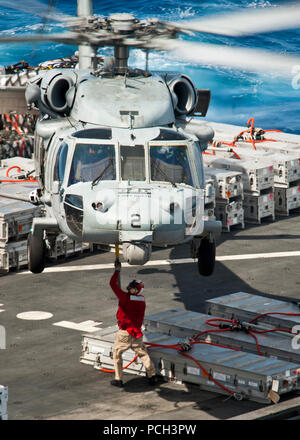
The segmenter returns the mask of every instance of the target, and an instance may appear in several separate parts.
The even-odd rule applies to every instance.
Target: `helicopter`
[[[214,137],[214,130],[200,118],[206,116],[210,101],[210,90],[198,89],[187,75],[175,72],[149,70],[148,61],[149,50],[172,51],[181,59],[225,65],[259,71],[267,69],[269,52],[191,43],[177,38],[182,33],[200,32],[235,36],[298,27],[300,7],[293,5],[250,13],[235,13],[235,19],[224,17],[187,20],[177,23],[151,19],[142,21],[127,13],[118,13],[105,17],[94,16],[92,0],[78,0],[77,17],[71,17],[56,13],[50,17],[64,23],[69,30],[59,34],[20,35],[12,37],[0,36],[0,43],[54,41],[79,47],[75,67],[49,68],[38,69],[27,76],[25,93],[19,90],[6,102],[3,88],[2,111],[17,111],[21,108],[39,112],[35,129],[34,150],[35,172],[40,186],[25,200],[44,207],[44,216],[33,219],[32,228],[28,238],[28,267],[32,273],[40,273],[45,269],[47,253],[55,243],[56,237],[60,232],[77,241],[122,246],[124,260],[133,265],[144,265],[151,257],[152,247],[171,246],[190,243],[192,257],[196,260],[200,275],[209,276],[214,272],[217,239],[221,233],[221,222],[204,220],[205,183],[202,154]],[[297,57],[272,54],[272,72],[287,75],[299,61]],[[143,49],[146,53],[145,70],[128,66],[130,48]],[[98,47],[114,47],[114,57],[98,56]]]

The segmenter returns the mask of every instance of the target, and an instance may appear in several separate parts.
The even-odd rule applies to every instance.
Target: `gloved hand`
[[[115,268],[116,271],[120,272],[121,270],[121,262],[118,260],[116,260],[114,264]]]

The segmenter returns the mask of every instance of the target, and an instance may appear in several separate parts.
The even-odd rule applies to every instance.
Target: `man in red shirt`
[[[110,280],[110,286],[119,300],[119,305],[116,317],[118,322],[119,329],[116,335],[113,355],[115,371],[115,380],[110,381],[113,386],[123,387],[122,376],[122,353],[131,348],[141,359],[145,367],[149,382],[152,385],[156,383],[155,368],[148,354],[145,346],[143,342],[143,334],[141,330],[143,322],[146,306],[144,297],[141,293],[144,287],[142,283],[135,280],[131,281],[127,287],[127,292],[122,290],[119,285],[119,275],[121,268],[121,264],[116,262],[115,267],[115,271]]]

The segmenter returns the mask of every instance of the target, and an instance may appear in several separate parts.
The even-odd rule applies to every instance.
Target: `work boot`
[[[148,379],[149,386],[150,384],[151,386],[157,384],[158,380],[156,375],[153,376],[149,378]]]
[[[123,383],[122,380],[117,380],[115,379],[111,381],[111,385],[118,387],[123,387]]]

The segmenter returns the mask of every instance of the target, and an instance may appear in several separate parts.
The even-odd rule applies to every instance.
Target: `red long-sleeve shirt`
[[[119,298],[119,303],[118,310],[116,315],[118,323],[119,328],[127,331],[131,335],[136,338],[144,336],[141,329],[143,322],[145,311],[146,306],[144,296],[139,295],[141,289],[139,290],[137,295],[132,295],[129,293],[124,291],[119,287],[118,280],[118,273],[116,270],[110,280],[110,285],[115,294]]]

